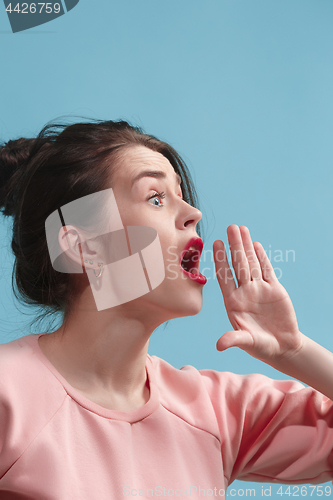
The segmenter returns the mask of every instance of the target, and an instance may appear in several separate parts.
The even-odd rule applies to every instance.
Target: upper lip
[[[192,246],[199,252],[200,256],[203,248],[203,242],[201,238],[197,237],[192,237],[188,242],[181,253],[180,260],[180,262],[179,260],[180,266],[182,261],[184,256],[190,247]]]

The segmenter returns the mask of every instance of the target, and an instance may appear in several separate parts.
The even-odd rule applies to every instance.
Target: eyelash
[[[154,198],[159,197],[162,199],[164,199],[166,195],[165,196],[165,192],[158,192],[160,193],[155,193],[155,194],[149,197],[147,201]],[[154,205],[157,206],[163,206],[163,204],[161,205]]]

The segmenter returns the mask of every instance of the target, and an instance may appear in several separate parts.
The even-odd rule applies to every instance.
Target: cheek
[[[179,251],[177,246],[172,243],[171,234],[168,238],[168,235],[163,234],[162,236],[160,232],[158,232],[160,244],[161,244],[162,251],[164,260],[166,265],[170,265],[170,264],[174,265],[179,263],[179,257],[178,253]]]

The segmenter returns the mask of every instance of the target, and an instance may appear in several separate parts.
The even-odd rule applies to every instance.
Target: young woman
[[[205,281],[197,266],[202,249],[199,228],[201,213],[196,207],[196,196],[187,168],[173,148],[123,121],[46,126],[36,139],[9,141],[0,151],[1,183],[0,199],[4,215],[14,217],[12,248],[16,258],[14,272],[18,291],[26,302],[63,315],[62,326],[54,332],[27,336],[0,346],[0,498],[46,500],[105,500],[136,496],[226,496],[226,487],[235,479],[292,484],[325,482],[333,479],[333,355],[299,332],[294,309],[287,293],[279,282],[261,245],[252,241],[247,228],[231,225],[228,229],[229,242],[238,288],[234,282],[222,241],[216,240],[213,245],[216,271],[227,311],[233,330],[224,334],[217,343],[218,351],[237,346],[274,367],[312,386],[307,388],[295,381],[276,381],[258,374],[246,376],[185,367],[179,370],[158,357],[147,355],[149,338],[158,326],[173,318],[197,314],[202,306],[202,291]],[[106,261],[110,240],[87,236],[87,229],[73,220],[63,220],[57,235],[58,249],[68,264],[82,265],[83,273],[59,272],[52,267],[45,226],[50,216],[73,202],[111,189],[124,228],[148,226],[157,232],[164,263],[164,278],[159,285],[129,301],[110,307],[98,308],[93,288],[107,292],[113,277]],[[100,223],[108,225],[112,218],[111,195],[99,209]],[[136,275],[131,286],[136,287]]]

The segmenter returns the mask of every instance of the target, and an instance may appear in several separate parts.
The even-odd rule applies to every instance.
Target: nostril
[[[193,218],[192,220],[189,220],[184,223],[185,228],[188,224],[190,224],[194,222]]]

